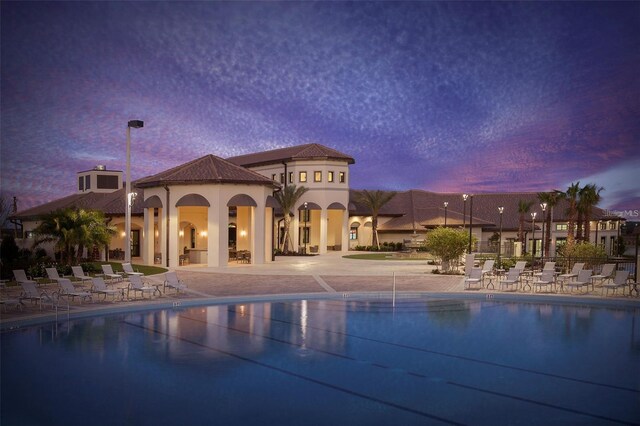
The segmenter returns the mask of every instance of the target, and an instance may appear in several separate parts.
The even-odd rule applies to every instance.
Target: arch
[[[364,227],[367,228],[372,228],[372,223],[371,221],[367,221],[366,223],[365,221]]]
[[[248,195],[244,194],[237,194],[230,199],[227,204],[228,207],[235,206],[244,206],[257,207],[257,204],[253,198]]]
[[[280,206],[280,205],[276,199],[276,198],[272,196],[268,196],[266,200],[266,207],[275,208],[279,208]]]
[[[161,200],[157,195],[156,197],[155,195],[150,197],[143,202],[143,208],[163,208],[163,205]]]
[[[192,206],[199,206],[210,207],[210,203],[208,202],[206,198],[201,195],[191,193],[193,194],[188,194],[180,198],[177,202],[175,206],[177,207]]]
[[[310,210],[322,210],[320,206],[317,204],[313,202],[307,202],[307,209]],[[299,207],[298,210],[303,210],[305,209],[304,204],[303,202]]]
[[[346,210],[345,206],[338,202],[333,202],[335,203],[331,203],[327,208],[328,209],[342,210]]]
[[[355,228],[360,227],[361,224],[359,222],[355,221],[351,223],[350,226],[351,228],[355,227],[357,227]]]

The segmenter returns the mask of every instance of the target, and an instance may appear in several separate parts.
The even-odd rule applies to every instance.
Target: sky
[[[19,211],[75,192],[76,173],[104,163],[108,169],[125,170],[126,124],[130,119],[144,120],[144,128],[132,130],[132,178],[138,179],[208,154],[227,157],[316,141],[355,157],[349,184],[353,188],[473,193],[564,190],[575,181],[603,186],[601,208],[624,210],[640,208],[640,2],[85,2],[2,2],[1,7],[0,173],[2,197],[18,197]]]

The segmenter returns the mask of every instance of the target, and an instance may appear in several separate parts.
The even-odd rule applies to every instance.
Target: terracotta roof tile
[[[346,161],[349,164],[354,164],[355,160],[351,157],[334,149],[315,143],[310,144],[300,145],[262,152],[254,153],[228,158],[227,160],[235,164],[245,167],[253,167],[261,165],[275,164],[287,161],[314,159],[329,159]]]

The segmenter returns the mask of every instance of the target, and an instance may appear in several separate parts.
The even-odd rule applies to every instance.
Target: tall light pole
[[[532,221],[532,247],[531,251],[532,257],[532,265],[535,258],[535,220],[537,213],[532,211],[531,215]]]
[[[307,229],[308,209],[308,202],[304,202],[304,227],[303,232],[304,248],[304,252],[306,256],[307,250]]]
[[[131,207],[134,197],[131,191],[130,160],[130,128],[142,128],[144,124],[142,120],[129,120],[126,131],[126,171],[125,194],[125,200],[126,204],[125,213],[125,262],[131,263]]]
[[[443,204],[444,204],[444,208],[445,212],[444,217],[444,225],[446,228],[447,224],[447,212],[448,202],[445,201]]]
[[[465,218],[466,212],[466,202],[469,195],[465,193],[465,194],[462,195],[463,199],[463,229],[465,228],[466,222],[466,216]]]
[[[470,201],[470,216],[469,241],[469,247],[468,251],[469,255],[471,253],[472,245],[472,234],[473,206],[473,195],[469,195]]]
[[[545,212],[547,207],[547,203],[545,202],[546,203],[541,203],[540,206],[542,210],[542,219],[543,223],[542,230],[542,242],[541,259],[541,263],[543,260],[543,258],[545,254],[545,231],[546,219]]]
[[[501,268],[501,255],[502,247],[501,243],[502,237],[502,224],[504,207],[499,205],[498,210],[500,215],[499,226],[499,235],[498,256],[498,268]]]

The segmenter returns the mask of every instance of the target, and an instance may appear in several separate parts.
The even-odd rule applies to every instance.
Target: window
[[[556,231],[567,231],[568,229],[568,225],[566,224],[556,224]]]
[[[334,182],[334,173],[333,171],[329,171],[328,174],[328,182]]]
[[[78,180],[78,187],[79,191],[84,191],[84,177],[82,176],[80,176]]]
[[[86,176],[85,177],[85,189],[87,190],[91,188],[90,180],[90,176],[88,175]]]
[[[607,222],[599,222],[600,228],[600,230],[606,230],[607,228]]]
[[[285,175],[284,173],[280,173],[280,183],[284,184],[285,182]]]
[[[275,181],[276,181],[276,174],[272,174],[271,177],[272,180]]]
[[[322,180],[322,172],[320,171],[314,171],[314,182],[321,182]]]
[[[97,188],[100,189],[118,189],[118,176],[110,175],[97,175]]]
[[[616,228],[616,222],[612,222],[614,221],[610,222],[610,226],[609,229],[611,230],[615,230]]]
[[[306,171],[303,171],[299,172],[299,182],[307,182],[307,173]]]
[[[294,174],[293,172],[289,172],[289,183],[293,183],[294,178]]]
[[[358,227],[356,227],[352,226],[350,229],[349,239],[352,240],[357,240],[358,238]]]
[[[346,177],[345,172],[339,172],[339,183],[345,183],[346,181]]]

